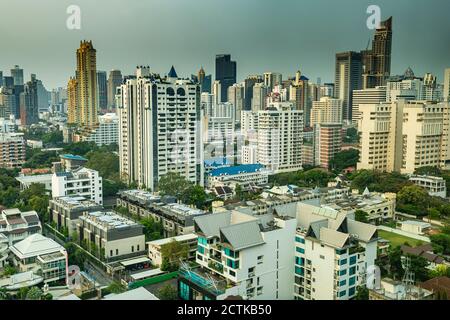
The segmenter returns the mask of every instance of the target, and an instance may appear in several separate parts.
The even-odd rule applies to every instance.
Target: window
[[[346,280],[342,280],[339,282],[339,286],[343,286],[346,285]]]
[[[299,267],[295,267],[295,273],[299,275],[302,275],[303,277],[304,273],[304,268]]]
[[[350,275],[354,275],[356,270],[355,266],[349,268],[349,273]]]
[[[120,250],[116,249],[116,255],[119,255],[119,251]]]
[[[180,285],[179,294],[181,299],[186,300],[190,300],[190,287],[186,284],[184,282],[180,281]]]
[[[208,245],[207,244],[207,239],[202,237],[198,237],[198,243],[204,246]]]
[[[347,264],[347,259],[343,259],[339,261],[339,265],[343,265]]]
[[[339,275],[341,276],[346,274],[347,272],[346,268],[345,270],[340,270]]]
[[[205,249],[203,249],[205,248],[199,245],[197,251],[202,254],[204,254]]]
[[[141,246],[137,245],[137,251],[141,250],[140,249],[140,247]]]
[[[296,246],[296,251],[303,254],[305,253],[305,250],[303,248],[297,247]]]
[[[341,297],[345,296],[346,292],[345,289],[343,292],[342,290],[339,294],[339,297]]]
[[[351,256],[349,260],[350,264],[351,265],[355,264],[357,260],[357,257],[355,256]]]
[[[351,277],[349,280],[349,286],[354,285],[356,281],[356,277],[354,276],[355,277]]]
[[[305,239],[301,237],[297,236],[295,238],[296,242],[298,242],[304,244],[305,243]]]
[[[114,251],[110,250],[110,256],[113,256],[113,252]]]
[[[295,258],[295,263],[298,265],[303,266],[304,264],[304,260],[305,260],[304,258],[296,257]]]
[[[347,249],[336,249],[336,254],[341,255],[346,253],[347,251]]]
[[[257,257],[257,262],[258,264],[262,264],[263,262],[263,257],[265,256],[262,255]]]
[[[134,252],[134,246],[131,246],[131,251]]]
[[[353,296],[355,293],[356,292],[355,287],[353,287],[349,289],[348,292],[349,296]]]

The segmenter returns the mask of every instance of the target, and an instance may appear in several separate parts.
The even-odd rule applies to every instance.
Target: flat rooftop
[[[93,212],[90,212],[80,217],[80,219],[89,221],[91,223],[100,227],[111,229],[117,229],[132,226],[138,225],[139,224],[129,219],[119,215],[117,213],[110,211],[97,211]]]
[[[61,197],[50,200],[61,205],[65,207],[70,209],[79,208],[100,207],[98,204],[84,197],[80,196],[63,196],[65,197]]]

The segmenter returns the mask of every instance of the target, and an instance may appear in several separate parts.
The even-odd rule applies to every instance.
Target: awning
[[[144,263],[150,263],[150,259],[146,257],[140,257],[138,258],[137,258],[119,262],[125,267],[130,266],[135,264]]]

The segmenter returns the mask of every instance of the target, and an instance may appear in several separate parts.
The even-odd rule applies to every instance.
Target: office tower
[[[400,98],[398,101],[390,103],[367,105],[362,109],[358,127],[360,132],[361,139],[360,146],[360,159],[357,165],[358,169],[380,170],[389,172],[394,171],[406,174],[412,174],[418,168],[425,166],[433,166],[442,167],[450,161],[448,150],[449,104],[419,101],[408,101]]]
[[[237,71],[236,62],[231,60],[231,56],[228,54],[221,54],[216,56],[216,62],[215,69],[216,75],[215,80],[220,81],[221,85],[221,89],[220,102],[225,102],[227,99],[228,86],[229,87],[236,83]]]
[[[67,99],[68,103],[67,110],[67,123],[70,124],[77,124],[79,121],[79,110],[77,106],[78,104],[78,98],[77,93],[78,91],[76,78],[71,77],[67,85]]]
[[[251,124],[256,122],[256,126],[243,129],[247,131],[252,129],[257,130],[257,155],[258,163],[262,164],[267,168],[275,173],[298,171],[302,169],[302,163],[303,123],[303,110],[297,110],[292,102],[270,103],[267,109],[254,112],[256,119],[247,123]]]
[[[116,88],[122,84],[122,75],[120,70],[111,70],[109,74],[108,82],[107,95],[107,100],[108,110],[112,110],[116,108],[116,99],[115,101]]]
[[[357,122],[360,117],[360,108],[363,108],[367,104],[376,104],[386,102],[386,91],[387,91],[385,86],[378,86],[380,87],[358,90],[353,90],[352,109],[352,121]]]
[[[3,79],[3,86],[9,88],[14,88],[14,78],[11,76],[4,76]]]
[[[335,84],[334,97],[342,100],[343,104],[343,120],[351,121],[352,117],[352,91],[355,90],[361,89],[361,75],[362,69],[361,54],[357,52],[348,51],[350,52],[336,53],[335,80]]]
[[[42,111],[45,112],[49,111],[50,92],[47,91],[42,82],[42,81],[36,78],[36,74],[31,74],[31,80],[32,82],[36,82],[36,87],[38,99],[37,102],[38,107],[38,111]]]
[[[212,114],[212,107],[213,107],[215,102],[215,98],[214,94],[212,94],[205,92],[203,92],[202,91],[200,101],[201,99],[201,108],[205,116],[211,116]]]
[[[362,51],[363,59],[363,89],[374,88],[377,86],[385,86],[387,80],[390,75],[391,67],[392,30],[392,16],[386,20],[381,22],[380,27],[376,29],[372,44],[371,50]]]
[[[315,101],[319,101],[321,97],[321,87],[319,84],[309,83],[308,86],[308,102],[312,107],[312,102]]]
[[[320,97],[334,97],[334,83],[326,83],[322,85],[320,87]]]
[[[202,66],[201,68],[198,72],[197,77],[198,82],[201,88],[201,92],[204,92],[211,93],[211,80],[212,76],[210,75],[206,75],[205,71]]]
[[[174,69],[170,71],[167,78],[161,78],[155,74],[151,74],[148,67],[141,67],[137,69],[135,78],[130,77],[117,89],[119,124],[119,147],[120,169],[122,178],[128,182],[135,182],[138,186],[157,190],[158,182],[161,176],[170,172],[177,172],[193,183],[203,185],[203,155],[200,122],[202,114],[200,103],[200,86],[188,80],[173,77],[177,74]]]
[[[446,68],[444,72],[444,80],[443,97],[444,101],[450,101],[450,68]]]
[[[216,105],[220,103],[225,102],[225,101],[221,98],[222,86],[220,82],[221,81],[215,80],[213,86],[214,104]]]
[[[21,125],[26,126],[40,122],[39,121],[38,94],[38,85],[37,80],[33,77],[31,81],[27,82],[24,86],[24,91],[20,95],[20,113]]]
[[[4,118],[8,118],[11,115],[16,116],[16,109],[18,108],[16,104],[16,97],[14,93],[14,89],[7,87],[0,87],[0,117]]]
[[[228,97],[227,101],[233,104],[235,111],[236,116],[235,118],[237,122],[240,122],[241,114],[242,109],[243,111],[244,105],[244,101],[245,89],[243,84],[234,84],[228,88]]]
[[[264,110],[266,106],[266,98],[268,94],[269,89],[268,88],[264,83],[255,83],[253,87],[253,94],[251,106],[251,110],[255,112],[260,110]]]
[[[204,80],[206,75],[204,70],[202,66],[198,72],[197,77],[197,79],[200,85],[202,84]]]
[[[0,71],[0,87],[4,86],[3,85],[3,71]]]
[[[11,73],[11,77],[13,78],[14,84],[15,85],[24,85],[24,76],[23,69],[21,69],[18,65],[14,65],[16,66],[10,71]]]
[[[97,81],[96,58],[96,51],[93,46],[91,41],[82,41],[79,48],[76,53],[77,59],[77,70],[76,74],[77,84],[77,109],[79,109],[79,114],[78,125],[90,127],[94,125],[98,122],[97,114],[98,110]]]
[[[256,83],[260,83],[264,81],[260,75],[249,75],[244,81],[244,106],[243,110],[249,111],[252,107],[253,92],[253,88]]]
[[[275,86],[283,84],[282,83],[282,77],[281,73],[271,72],[266,72],[263,74],[264,84],[268,87],[269,91],[270,92],[271,92]]]
[[[104,71],[98,71],[97,74],[97,82],[98,102],[99,108],[103,110],[108,108],[108,104],[107,93],[108,89],[107,80],[107,73]]]
[[[313,106],[311,112],[311,126],[314,126],[315,124],[328,123],[333,123],[342,124],[343,119],[342,118],[342,102],[340,99],[336,99],[327,97],[323,97],[318,101],[313,101]]]
[[[437,77],[430,73],[426,73],[423,79],[423,83],[422,90],[421,100],[432,101],[437,101],[435,102],[443,101],[443,92],[444,90],[442,85],[437,83]]]

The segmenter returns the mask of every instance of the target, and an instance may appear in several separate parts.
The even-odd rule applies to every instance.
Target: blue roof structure
[[[220,168],[213,170],[208,174],[211,176],[234,175],[245,173],[250,173],[259,171],[264,168],[264,166],[260,164],[244,164],[246,165],[241,165],[229,167]]]
[[[81,156],[77,155],[68,154],[64,154],[64,155],[59,156],[64,159],[73,160],[87,161],[89,160]]]
[[[300,76],[300,80],[306,81],[310,80],[308,78],[302,75]]]
[[[216,158],[215,158],[204,160],[204,165],[207,167],[217,167],[226,165],[230,165],[232,164],[230,160],[225,157],[218,157]]]
[[[178,78],[178,77],[173,65],[172,66],[168,74],[168,77],[173,78]]]

